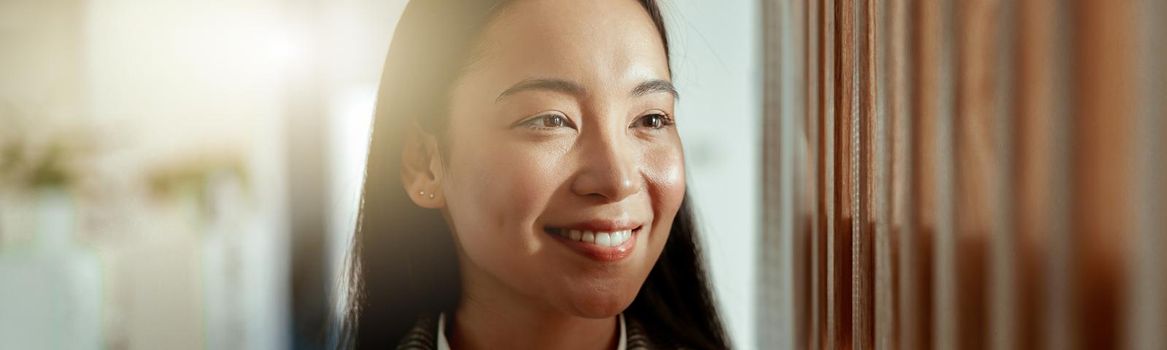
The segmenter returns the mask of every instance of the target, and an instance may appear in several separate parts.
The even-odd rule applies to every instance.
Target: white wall
[[[284,0],[215,0],[195,2],[178,0],[85,0],[84,5],[83,83],[88,109],[87,118],[100,129],[104,153],[98,163],[103,171],[124,176],[129,184],[110,190],[120,198],[151,198],[138,192],[143,185],[140,177],[168,169],[198,169],[204,164],[237,164],[243,168],[242,188],[222,188],[231,206],[215,206],[232,219],[229,224],[201,223],[189,219],[169,220],[156,214],[165,208],[156,201],[139,200],[121,215],[130,219],[102,249],[106,271],[106,347],[191,349],[204,348],[274,349],[286,348],[289,243],[286,224],[284,132],[289,76],[307,64],[298,60],[295,27]]]
[[[755,297],[756,291],[757,245],[759,241],[761,170],[761,111],[760,18],[758,0],[693,1],[675,0],[662,2],[669,27],[673,56],[674,79],[681,96],[678,106],[678,124],[686,151],[690,193],[694,199],[715,291],[721,301],[721,313],[736,349],[752,349],[756,347]]]

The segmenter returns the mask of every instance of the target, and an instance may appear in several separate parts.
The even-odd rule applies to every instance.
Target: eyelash
[[[639,123],[639,125],[643,125],[643,123],[653,117],[659,118],[659,126],[644,126],[653,130],[659,130],[667,128],[675,124],[673,118],[666,113],[660,112],[654,112],[656,113],[647,114],[638,118],[633,124],[630,128],[637,127]]]
[[[544,114],[521,121],[516,125],[531,129],[540,130],[553,130],[562,127],[568,127],[574,129],[578,129],[570,119],[560,114]],[[661,130],[673,126],[675,122],[672,117],[666,113],[660,112],[647,114],[637,118],[629,128],[644,127],[654,130]],[[645,125],[652,118],[659,118],[659,125],[655,126]],[[546,126],[549,121],[560,121],[560,125],[556,126]]]
[[[538,130],[553,130],[557,128],[566,126],[576,130],[576,127],[572,121],[565,116],[558,114],[544,114],[521,121],[518,125],[526,128]],[[558,120],[562,120],[562,124],[559,126],[545,126],[548,121],[553,120],[552,118],[558,118]],[[541,125],[538,123],[540,122],[544,123]]]

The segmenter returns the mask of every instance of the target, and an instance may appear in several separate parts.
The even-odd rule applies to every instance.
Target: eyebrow
[[[558,92],[578,96],[582,96],[587,94],[587,90],[580,84],[570,81],[559,79],[529,79],[520,82],[502,92],[496,99],[496,103],[500,101],[504,98],[522,92],[540,90]],[[679,99],[679,96],[673,84],[665,80],[657,79],[644,82],[640,84],[632,90],[631,96],[638,97],[656,93],[668,93]]]
[[[674,98],[679,99],[679,95],[674,85],[669,81],[657,79],[644,82],[637,86],[632,92],[632,96],[638,97],[654,93],[667,93],[673,95]]]
[[[587,91],[582,85],[570,81],[559,79],[528,79],[518,83],[504,91],[496,98],[496,102],[500,101],[505,97],[526,91],[538,90],[542,90],[558,92],[579,96],[586,95]]]

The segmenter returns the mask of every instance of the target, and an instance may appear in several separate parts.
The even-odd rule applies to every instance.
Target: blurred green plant
[[[0,186],[13,187],[18,190],[32,190],[46,188],[71,188],[82,175],[82,166],[84,159],[92,155],[93,149],[92,138],[80,128],[66,128],[51,130],[31,130],[28,118],[22,118],[10,108],[5,108],[0,114]]]

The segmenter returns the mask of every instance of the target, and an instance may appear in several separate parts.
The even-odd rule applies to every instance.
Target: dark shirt
[[[398,350],[437,350],[439,338],[439,315],[426,315],[419,318],[412,329],[401,339],[396,348]],[[627,335],[626,342],[627,350],[644,350],[661,349],[654,344],[641,324],[631,317],[624,316]]]

